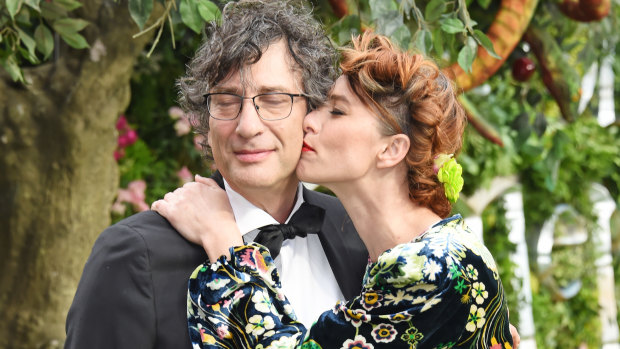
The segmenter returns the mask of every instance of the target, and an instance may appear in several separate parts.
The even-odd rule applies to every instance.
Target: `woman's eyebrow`
[[[328,100],[333,103],[334,102],[340,102],[346,104],[344,105],[349,105],[350,103],[346,96],[334,93],[333,93],[328,96]]]

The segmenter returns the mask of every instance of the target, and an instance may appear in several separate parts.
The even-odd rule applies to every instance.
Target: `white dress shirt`
[[[307,236],[284,240],[279,256],[274,260],[281,278],[282,288],[292,306],[300,322],[308,328],[317,320],[321,313],[332,308],[338,300],[344,299],[328,261],[318,236],[314,233]],[[271,215],[251,203],[232,189],[224,179],[226,190],[237,224],[246,243],[253,241],[259,232],[258,228],[271,224],[280,224]],[[289,221],[291,217],[299,208],[304,201],[302,193],[302,183],[298,187],[297,196],[293,209],[285,223]]]

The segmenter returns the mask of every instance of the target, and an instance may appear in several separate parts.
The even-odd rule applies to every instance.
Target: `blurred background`
[[[465,188],[453,211],[462,213],[495,256],[509,300],[511,322],[519,328],[523,348],[620,348],[618,305],[620,301],[620,133],[619,127],[620,63],[616,58],[620,45],[620,2],[616,0],[307,0],[335,45],[345,45],[353,35],[369,29],[389,36],[403,48],[432,56],[456,82],[469,119],[464,147],[459,159],[464,171]],[[200,155],[200,137],[194,134],[187,115],[177,106],[175,83],[199,44],[204,23],[216,19],[225,1],[189,0],[0,0],[0,267],[0,348],[62,348],[65,317],[90,249],[99,233],[110,224],[149,207],[150,203],[199,174],[207,176],[216,168]]]

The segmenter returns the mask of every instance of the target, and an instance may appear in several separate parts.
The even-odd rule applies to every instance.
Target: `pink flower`
[[[185,115],[184,111],[180,108],[176,106],[172,106],[174,107],[169,108],[168,113],[171,118],[175,120],[179,119],[180,118],[185,117]]]
[[[247,250],[244,250],[242,255],[240,256],[241,260],[239,264],[241,266],[248,266],[252,268],[256,267],[256,265],[253,259],[253,257],[250,249],[245,249]]]
[[[124,149],[118,149],[114,151],[114,157],[116,161],[118,161],[125,156],[125,152]]]
[[[230,333],[227,325],[223,324],[223,325],[218,326],[216,330],[218,336],[222,339],[227,338],[231,338]]]
[[[144,190],[145,192],[146,186],[146,182],[143,180],[133,180],[135,181],[131,181],[128,185],[128,189],[131,193],[133,199],[132,203],[136,203],[142,201],[144,201],[145,197]]]
[[[140,212],[146,211],[150,209],[149,205],[145,202],[144,201],[133,204],[133,207],[135,211]]]
[[[177,136],[182,136],[187,134],[191,131],[191,127],[190,123],[187,118],[183,117],[180,117],[176,122],[174,126]]]
[[[125,202],[132,203],[133,201],[133,197],[131,191],[130,191],[126,189],[119,189],[117,195],[117,201],[122,203]]]
[[[129,183],[127,189],[120,188],[118,191],[117,197],[115,202],[112,206],[112,211],[121,214],[123,214],[125,210],[123,203],[128,203],[132,204],[134,210],[139,212],[149,210],[149,205],[145,201],[145,196],[146,182],[143,180],[136,180]]]
[[[119,147],[124,148],[133,144],[137,141],[138,137],[137,132],[134,130],[128,130],[127,132],[123,134],[118,137],[118,145]]]
[[[241,299],[244,295],[244,291],[242,290],[239,290],[235,291],[233,298],[236,300]]]
[[[125,212],[126,207],[125,206],[121,201],[118,200],[114,202],[111,208],[111,210],[112,212],[117,214],[120,215],[124,214]]]
[[[121,115],[117,121],[116,124],[116,129],[120,131],[125,130],[128,128],[128,122],[125,116],[123,115]]]
[[[183,183],[187,183],[193,181],[193,175],[186,166],[184,166],[176,173],[179,178],[182,182]]]

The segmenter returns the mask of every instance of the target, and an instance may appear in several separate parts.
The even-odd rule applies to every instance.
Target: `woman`
[[[505,297],[493,258],[458,215],[447,218],[462,186],[461,169],[453,157],[461,148],[465,116],[455,97],[451,83],[432,62],[419,55],[409,55],[396,49],[387,38],[368,32],[354,40],[353,48],[343,50],[342,75],[336,82],[324,106],[308,115],[304,121],[304,145],[296,173],[301,180],[325,185],[340,198],[369,252],[369,261],[361,294],[352,300],[338,303],[332,310],[326,311],[308,331],[298,322],[280,287],[278,276],[268,250],[259,244],[244,245],[233,221],[226,195],[210,180],[197,178],[203,184],[201,195],[208,195],[212,200],[208,214],[231,216],[230,224],[181,232],[190,240],[202,243],[212,263],[199,266],[190,278],[188,298],[188,319],[194,347],[293,347],[300,343],[309,348],[442,348],[457,347],[480,348],[512,348]],[[154,205],[163,215],[167,215],[164,201]]]

